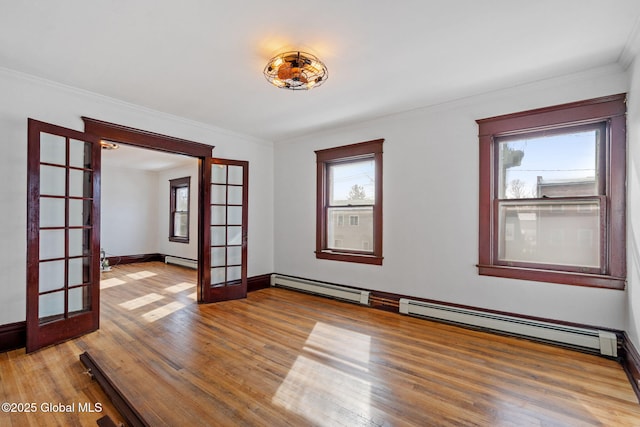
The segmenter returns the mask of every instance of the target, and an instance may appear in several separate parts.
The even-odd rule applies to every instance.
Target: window
[[[189,209],[190,177],[181,178],[170,180],[170,213],[169,240],[173,242],[189,243]]]
[[[626,167],[625,94],[479,120],[480,158],[480,187],[479,274],[486,275],[576,285],[624,289],[626,273],[625,236],[625,195]]]
[[[371,141],[334,148],[316,151],[317,159],[317,225],[316,258],[380,265],[382,261],[382,151],[383,139]],[[362,241],[372,242],[365,246]]]

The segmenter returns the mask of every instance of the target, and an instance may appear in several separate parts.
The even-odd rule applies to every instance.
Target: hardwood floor
[[[25,356],[24,348],[0,354],[0,404],[13,404],[8,411],[3,405],[0,414],[0,425],[4,427],[33,426],[95,426],[98,419],[106,415],[116,420],[121,418],[97,383],[91,380],[90,376],[86,374],[86,368],[78,361],[78,355],[85,351],[84,343],[77,340],[68,342]]]
[[[100,401],[111,410],[83,373],[77,356],[87,349],[151,426],[213,425],[228,426],[361,426],[561,426],[640,426],[640,406],[620,365],[611,360],[533,342],[488,334],[280,289],[266,289],[250,293],[247,299],[208,305],[195,304],[195,271],[153,262],[120,266],[103,275],[101,330],[87,336],[27,356],[22,349],[0,355],[0,394],[3,401]],[[96,425],[92,420],[46,414],[10,415],[8,425]],[[121,419],[109,412],[114,421]]]

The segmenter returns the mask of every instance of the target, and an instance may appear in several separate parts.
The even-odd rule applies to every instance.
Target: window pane
[[[229,173],[228,177],[228,183],[231,184],[239,185],[243,185],[243,167],[241,166],[237,166],[232,165],[228,166],[228,168]]]
[[[189,210],[189,187],[177,187],[176,190],[176,210],[181,212],[185,212]]]
[[[509,202],[499,202],[499,260],[503,262],[520,262],[594,268],[600,267],[600,205],[598,200],[570,202],[565,201],[530,203],[525,204]]]
[[[226,220],[226,210],[225,206],[212,206],[211,209],[211,224],[214,225],[225,225],[227,221]]]
[[[212,226],[211,229],[211,244],[214,246],[221,245],[225,245],[226,237],[226,227],[224,226]]]
[[[229,198],[228,203],[232,205],[242,205],[243,200],[242,196],[242,192],[243,188],[240,186],[229,186],[228,189]]]
[[[87,311],[90,307],[90,295],[89,288],[85,286],[74,288],[69,290],[68,300],[69,306],[69,314],[79,314]]]
[[[225,185],[212,185],[211,188],[211,203],[214,204],[225,204],[226,202],[226,190],[227,186]]]
[[[225,255],[226,251],[227,250],[223,247],[215,247],[211,249],[211,267],[215,267],[224,266],[227,264]]]
[[[81,258],[77,258],[69,259],[69,263],[68,280],[69,286],[73,286],[82,284],[90,282],[90,259],[92,258],[86,257]]]
[[[69,241],[68,254],[71,258],[72,257],[80,256],[89,254],[90,250],[91,240],[91,230],[87,229],[70,229],[68,232]]]
[[[217,268],[212,268],[211,271],[211,284],[215,286],[216,285],[220,286],[221,285],[225,282],[225,267],[221,267]]]
[[[65,291],[62,291],[53,293],[41,295],[39,297],[39,307],[38,305],[40,323],[43,323],[47,321],[56,320],[51,317],[59,318],[64,314],[65,308]]]
[[[69,165],[73,167],[86,168],[91,168],[92,144],[87,142],[76,140],[71,139],[69,142]]]
[[[174,215],[174,224],[173,237],[188,237],[188,213],[176,212]]]
[[[52,261],[50,262],[41,262],[39,266],[39,292],[46,292],[59,289],[63,289],[65,284],[65,261]]]
[[[61,258],[65,256],[65,230],[40,230],[40,242],[39,246],[40,254],[40,259],[42,260],[46,259]]]
[[[228,228],[227,245],[241,245],[242,243],[242,227],[240,226],[230,226]]]
[[[189,187],[177,187],[176,190],[176,211],[185,212],[189,210]]]
[[[242,225],[242,215],[243,211],[241,206],[230,206],[226,209],[228,209],[228,216],[227,221],[229,225]]]
[[[211,171],[212,175],[212,183],[217,184],[226,184],[227,182],[227,170],[225,165],[220,165],[214,164]]]
[[[84,197],[88,198],[92,197],[92,172],[77,170],[69,169],[69,195],[76,197]]]
[[[328,167],[329,202],[331,206],[341,205],[374,204],[375,198],[375,163],[373,159],[358,160],[360,161],[331,164]]]
[[[329,249],[362,251],[373,252],[373,207],[357,207],[355,208],[329,208],[328,213],[327,236],[327,245]],[[348,218],[347,222],[344,218]]]
[[[240,280],[241,278],[241,267],[228,267],[227,270],[227,280],[228,282]]]
[[[232,247],[228,247],[227,250],[227,264],[230,265],[240,265],[242,260],[242,248],[238,246],[234,246]]]
[[[66,161],[66,139],[61,136],[40,132],[40,161],[43,163],[48,163],[61,165],[65,165]]]
[[[499,175],[499,199],[586,196],[598,195],[598,170],[597,153],[601,129],[583,130],[569,130],[565,133],[549,135],[532,134],[528,137],[523,135],[517,139],[513,137],[498,139]]]
[[[41,195],[66,196],[66,172],[65,168],[42,165],[40,168],[40,191]]]
[[[64,227],[66,221],[65,214],[66,210],[65,203],[65,199],[59,198],[54,198],[40,197],[40,227]]]
[[[69,199],[69,226],[86,226],[91,225],[91,218],[92,200]]]

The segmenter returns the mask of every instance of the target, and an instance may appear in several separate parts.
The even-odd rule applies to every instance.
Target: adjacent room
[[[439,426],[640,425],[640,3],[635,0],[434,1],[317,3],[283,0],[274,3],[143,0],[119,4],[66,0],[62,2],[8,2],[0,7],[0,105],[0,205],[6,207],[0,229],[0,425],[271,425],[430,425]]]

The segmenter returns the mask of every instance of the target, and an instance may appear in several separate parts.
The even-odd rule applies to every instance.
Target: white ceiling
[[[101,158],[102,164],[116,168],[122,168],[151,171],[157,172],[182,166],[198,164],[198,160],[192,157],[139,148],[122,144],[118,144],[118,149],[114,150],[103,150]]]
[[[625,68],[637,50],[640,0],[351,0],[315,2],[304,0],[121,0],[99,1],[73,0],[0,0],[0,67],[8,68],[161,111],[267,140],[277,141],[319,130],[451,100],[478,93],[616,63]],[[282,50],[304,49],[320,57],[329,67],[329,80],[312,91],[289,91],[269,86],[261,73],[268,59]]]

